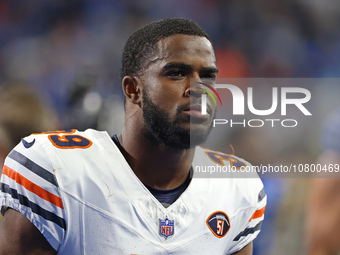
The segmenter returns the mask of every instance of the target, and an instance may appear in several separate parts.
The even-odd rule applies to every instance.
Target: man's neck
[[[170,189],[179,186],[187,177],[190,170],[195,149],[190,149],[186,150],[182,149],[176,149],[167,147],[163,144],[156,144],[150,141],[144,136],[140,132],[131,136],[129,132],[123,131],[118,137],[120,143],[123,148],[123,154],[128,163],[136,175],[143,183],[148,185],[151,187],[161,189]]]

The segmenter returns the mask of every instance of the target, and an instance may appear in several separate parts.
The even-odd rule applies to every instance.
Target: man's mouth
[[[207,114],[202,114],[202,109],[200,104],[191,104],[183,110],[186,114],[190,115],[190,117],[195,118],[204,119],[208,119],[210,116],[211,112],[211,108],[209,107],[207,107]]]

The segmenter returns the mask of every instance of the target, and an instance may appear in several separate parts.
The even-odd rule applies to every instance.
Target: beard
[[[205,142],[212,128],[212,120],[209,127],[205,129],[201,128],[197,130],[191,130],[190,128],[186,128],[180,127],[180,122],[184,122],[179,118],[179,114],[189,105],[180,106],[177,110],[177,113],[173,121],[166,112],[161,110],[150,98],[147,91],[143,88],[143,116],[146,127],[146,131],[144,135],[151,141],[155,143],[159,143],[163,144],[167,147],[178,149],[188,149],[196,147],[196,146]]]

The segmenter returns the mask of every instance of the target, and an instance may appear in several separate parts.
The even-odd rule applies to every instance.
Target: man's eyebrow
[[[171,63],[167,63],[163,68],[163,70],[172,69],[172,68],[176,68],[189,71],[192,71],[192,67],[190,65],[180,62],[169,62]]]
[[[219,71],[217,67],[206,67],[202,68],[201,72],[206,73],[218,73],[218,71]]]
[[[192,71],[192,67],[189,65],[182,62],[169,62],[171,63],[167,63],[163,68],[163,70],[169,69],[176,68],[189,71]],[[216,67],[205,67],[203,68],[202,68],[201,72],[208,73],[218,73],[218,68]]]

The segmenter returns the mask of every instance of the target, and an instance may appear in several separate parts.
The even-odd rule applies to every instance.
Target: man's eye
[[[216,79],[216,75],[214,74],[205,74],[200,77],[203,79]]]
[[[172,71],[166,74],[169,76],[174,77],[182,77],[186,75],[181,71]]]
[[[206,84],[209,84],[210,86],[214,86],[216,82],[216,75],[212,74],[213,75],[205,75],[201,77],[201,81]]]

